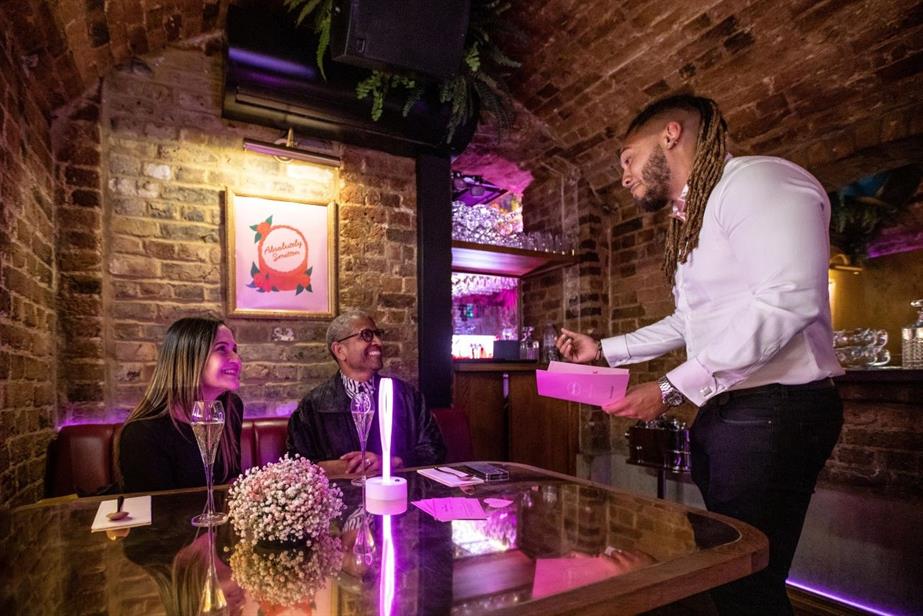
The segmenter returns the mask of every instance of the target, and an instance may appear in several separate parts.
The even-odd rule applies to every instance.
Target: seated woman
[[[152,379],[143,398],[127,419],[115,446],[115,456],[121,476],[121,489],[126,492],[152,491],[202,486],[206,485],[204,469],[198,447],[190,425],[190,414],[196,400],[221,400],[225,411],[225,423],[213,470],[215,484],[226,483],[240,474],[240,442],[243,408],[240,398],[232,392],[239,388],[241,365],[234,336],[230,329],[219,320],[207,318],[183,318],[172,324],[168,330],[158,356]]]

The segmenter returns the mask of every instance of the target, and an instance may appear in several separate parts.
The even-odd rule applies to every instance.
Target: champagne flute
[[[366,446],[369,433],[374,412],[370,395],[366,392],[362,391],[357,393],[350,403],[350,409],[353,420],[356,427],[360,443],[362,476],[351,481],[352,485],[361,486],[365,485],[367,463],[366,458]]]
[[[201,514],[192,518],[192,526],[207,527],[221,525],[227,521],[227,513],[215,512],[213,494],[213,467],[219,443],[223,432],[225,417],[222,403],[218,401],[195,401],[191,416],[191,426],[197,442],[204,466],[207,489],[207,502],[205,511]]]

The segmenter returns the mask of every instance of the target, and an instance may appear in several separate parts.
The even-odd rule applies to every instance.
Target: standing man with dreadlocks
[[[622,182],[642,209],[651,213],[668,206],[673,209],[666,237],[664,270],[673,287],[676,311],[660,321],[627,334],[598,341],[565,329],[557,342],[563,358],[583,363],[604,357],[611,366],[646,361],[685,345],[688,359],[657,381],[631,387],[624,398],[602,407],[607,413],[648,421],[687,399],[701,408],[691,431],[693,477],[709,509],[754,524],[770,538],[770,563],[766,570],[714,590],[713,596],[721,614],[792,614],[784,586],[816,479],[837,440],[842,423],[842,405],[831,378],[843,373],[833,352],[827,281],[830,204],[823,187],[807,171],[790,162],[776,157],[730,157],[726,151],[726,124],[714,100],[684,95],[655,102],[642,111],[629,125],[621,152]]]

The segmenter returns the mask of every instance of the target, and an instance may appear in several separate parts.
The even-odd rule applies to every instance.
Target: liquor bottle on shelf
[[[538,358],[538,341],[532,338],[533,327],[529,326],[523,326],[523,336],[520,342],[520,359],[526,361],[536,361]]]
[[[918,315],[915,323],[902,328],[902,367],[919,369],[923,367],[923,299],[917,299],[911,302],[911,306],[918,310]]]
[[[557,335],[554,325],[550,322],[548,322],[545,327],[543,335],[542,354],[542,363],[548,363],[558,360],[558,352],[555,343]]]

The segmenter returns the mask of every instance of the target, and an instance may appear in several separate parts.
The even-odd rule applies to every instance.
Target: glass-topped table
[[[402,515],[370,517],[376,550],[369,566],[353,558],[352,545],[362,494],[345,479],[337,479],[347,507],[335,530],[343,543],[340,571],[315,571],[321,555],[310,551],[254,549],[238,544],[230,524],[219,527],[213,537],[189,524],[190,518],[202,510],[203,490],[154,493],[152,500],[153,525],[131,529],[125,538],[89,532],[100,498],[38,503],[0,516],[3,613],[28,614],[195,614],[202,591],[210,546],[214,546],[217,574],[232,614],[396,614],[405,615],[506,613],[515,614],[615,614],[644,612],[762,569],[769,558],[766,537],[750,526],[731,519],[660,500],[632,495],[585,481],[523,465],[495,463],[510,470],[510,480],[465,488],[469,496],[481,499],[488,519],[440,522],[411,504]],[[467,495],[407,470],[409,501]],[[393,543],[393,569],[381,556],[387,526]],[[394,584],[390,611],[382,606],[383,584]],[[218,506],[223,506],[223,492],[218,492]]]

